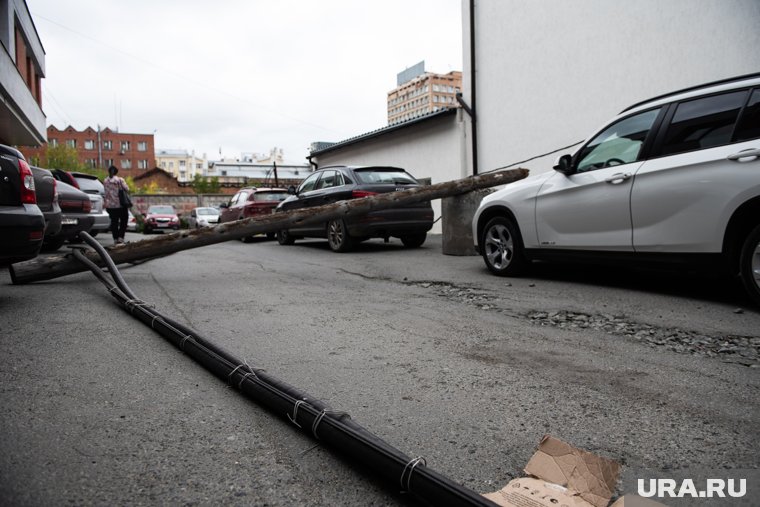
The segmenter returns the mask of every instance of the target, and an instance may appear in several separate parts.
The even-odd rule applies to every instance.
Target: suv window
[[[303,181],[298,189],[298,193],[306,192],[314,189],[314,186],[321,173],[317,173],[310,175],[307,179]]]
[[[318,189],[329,188],[337,186],[337,171],[325,171],[322,175],[316,187],[314,188]]]
[[[659,154],[664,155],[670,155],[728,144],[731,138],[738,115],[745,102],[748,91],[741,91],[728,93],[686,101],[678,104],[672,119],[667,128]]]
[[[615,165],[630,163],[636,161],[642,146],[652,126],[660,111],[659,108],[625,118],[613,124],[604,130],[582,149],[578,157],[577,172],[584,172]]]
[[[744,110],[739,121],[734,138],[737,142],[760,138],[760,89],[755,89],[752,94],[747,105]]]

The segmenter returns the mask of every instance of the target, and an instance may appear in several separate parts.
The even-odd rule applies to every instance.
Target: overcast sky
[[[209,158],[238,157],[241,152],[267,153],[274,146],[284,149],[286,162],[304,163],[312,141],[340,141],[387,125],[386,94],[396,86],[396,74],[424,59],[428,71],[443,73],[462,69],[461,0],[220,0],[212,3],[207,0],[26,0],[46,53],[46,76],[43,82],[43,108],[49,123],[59,128],[118,127],[121,132],[155,133],[156,148],[185,149],[207,154]]]

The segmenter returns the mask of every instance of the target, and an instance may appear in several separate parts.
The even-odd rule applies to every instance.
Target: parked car
[[[137,232],[138,223],[136,218],[133,214],[131,210],[128,210],[127,232],[128,231],[133,232]]]
[[[752,298],[760,304],[760,73],[675,92],[631,106],[590,137],[574,154],[560,156],[553,172],[539,174],[511,184],[483,199],[472,221],[473,237],[489,271],[497,275],[519,275],[532,260],[571,259],[615,260],[635,265],[648,261],[665,261],[725,267],[733,274],[738,274]]]
[[[31,169],[34,176],[37,205],[42,212],[45,220],[45,228],[44,237],[49,239],[60,233],[61,227],[62,213],[59,204],[57,186],[57,181],[49,170],[31,166]]]
[[[0,239],[0,265],[5,265],[34,258],[38,255],[44,238],[45,219],[36,203],[35,182],[33,173],[23,156],[18,150],[4,145],[0,145]]]
[[[89,195],[91,201],[92,207],[91,213],[94,218],[94,224],[89,234],[95,237],[98,233],[110,230],[110,217],[104,207],[105,190],[102,182],[96,176],[79,172],[70,172],[69,174],[73,177],[77,184],[78,188]]]
[[[149,207],[144,219],[144,234],[149,234],[156,230],[179,230],[180,226],[179,218],[173,206],[169,205],[154,205]]]
[[[197,207],[192,210],[188,219],[188,226],[191,228],[198,228],[215,225],[219,222],[220,213],[218,209],[211,207]]]
[[[433,224],[433,212],[430,201],[407,205],[403,207],[371,212],[365,215],[355,216],[307,226],[278,231],[278,241],[284,245],[292,244],[297,239],[305,237],[327,238],[330,248],[338,253],[348,251],[357,243],[373,237],[389,238],[398,237],[406,247],[414,248],[421,246]],[[345,166],[330,166],[313,173],[296,188],[290,186],[289,191],[292,195],[277,206],[277,211],[286,211],[311,207],[362,197],[412,188],[420,186],[419,182],[402,168],[375,166],[367,167]]]
[[[61,213],[61,229],[59,233],[46,238],[42,247],[44,251],[56,251],[67,241],[78,241],[78,235],[82,232],[90,232],[94,222],[94,217],[90,214],[91,208],[91,201],[88,194],[62,181],[58,181],[56,185]]]
[[[220,205],[220,212],[219,223],[229,222],[257,216],[265,215],[274,212],[278,204],[283,201],[288,197],[288,191],[283,188],[265,188],[250,187],[243,188],[234,195],[228,203],[224,203]],[[271,233],[266,236],[271,239],[274,239],[276,233]],[[250,241],[253,237],[248,237],[241,240],[245,242]]]

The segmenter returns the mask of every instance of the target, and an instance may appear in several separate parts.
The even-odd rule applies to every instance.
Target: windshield
[[[219,215],[219,211],[213,208],[198,208],[196,211],[198,216],[199,215]]]
[[[103,185],[99,180],[82,177],[75,177],[80,189],[88,193],[94,193],[96,192],[102,194],[104,193],[104,189]]]
[[[416,184],[418,183],[412,176],[402,169],[392,168],[367,168],[365,169],[358,169],[354,171],[360,183],[367,184],[381,184],[385,183],[390,184]]]
[[[150,206],[148,210],[149,215],[150,214],[175,214],[175,209],[171,206],[162,206],[158,205],[160,206]]]

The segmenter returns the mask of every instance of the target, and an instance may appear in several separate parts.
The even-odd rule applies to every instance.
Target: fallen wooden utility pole
[[[136,242],[108,247],[109,254],[117,264],[138,261],[163,256],[177,252],[255,235],[350,216],[466,193],[474,190],[506,184],[525,178],[528,174],[528,169],[512,169],[400,191],[344,201],[322,206],[223,223],[212,228],[182,231]],[[21,284],[52,279],[71,274],[86,271],[86,267],[68,253],[36,258],[25,262],[14,264],[9,267],[13,284]],[[94,262],[100,265],[101,260],[95,252],[90,251],[85,254]]]

